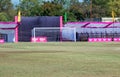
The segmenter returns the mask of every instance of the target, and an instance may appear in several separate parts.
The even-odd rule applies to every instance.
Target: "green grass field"
[[[68,42],[64,43],[60,43],[56,42],[58,43],[13,43],[15,44],[8,43],[1,45],[0,46],[0,77],[120,77],[120,43],[112,43],[114,42],[108,43],[89,43],[85,42],[71,43]]]

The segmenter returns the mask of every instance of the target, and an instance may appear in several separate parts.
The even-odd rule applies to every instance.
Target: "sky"
[[[19,0],[12,0],[13,5],[14,4],[18,4],[19,2]]]
[[[19,3],[19,0],[12,0],[12,3],[17,4]],[[81,2],[84,0],[79,0]]]

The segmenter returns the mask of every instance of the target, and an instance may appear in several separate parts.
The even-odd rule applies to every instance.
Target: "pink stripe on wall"
[[[66,24],[86,24],[91,22],[69,22]]]
[[[4,44],[5,40],[4,42],[4,39],[0,39],[0,44]]]
[[[116,42],[120,42],[120,38],[114,38],[113,41]]]
[[[32,37],[31,40],[31,42],[38,43],[43,42],[47,42],[47,37]]]
[[[16,27],[15,30],[15,41],[17,44],[18,40],[18,27]]]
[[[112,38],[90,38],[89,37],[88,42],[112,42]]]
[[[60,16],[60,28],[64,27],[63,26],[63,18],[64,17]]]
[[[17,44],[18,40],[18,24],[17,27],[15,29],[15,41]],[[18,23],[18,16],[15,16],[15,17],[14,21],[15,19],[15,23]]]
[[[98,24],[109,24],[113,22],[91,22],[89,23]]]
[[[64,17],[60,16],[60,41],[62,41],[62,32],[63,22],[63,18]]]
[[[68,22],[68,24],[84,24],[88,23],[99,24],[109,24],[113,22]]]
[[[18,24],[15,22],[0,22],[0,24]]]

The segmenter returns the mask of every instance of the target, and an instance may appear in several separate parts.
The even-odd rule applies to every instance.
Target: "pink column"
[[[60,16],[60,40],[62,43],[62,32],[63,22],[63,18],[64,17]]]
[[[19,17],[15,16],[15,20],[13,20],[17,23],[18,22],[18,18]]]
[[[15,29],[15,41],[17,44],[18,40],[18,25]]]

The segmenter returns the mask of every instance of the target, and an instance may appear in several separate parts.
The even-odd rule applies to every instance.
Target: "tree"
[[[0,14],[0,21],[8,21],[9,19],[6,13],[2,12]]]
[[[22,16],[61,16],[61,15],[63,16],[65,12],[67,12],[68,18],[68,20],[73,21],[79,21],[84,19],[85,15],[85,13],[89,13],[87,12],[85,12],[83,8],[84,8],[82,3],[79,2],[79,0],[51,0],[47,1],[41,0],[22,0],[19,6],[18,5],[18,10],[20,6],[20,8],[22,13]]]
[[[85,7],[88,7],[87,11],[88,9],[90,14],[91,11],[92,18],[96,18],[101,17],[109,16],[108,11],[108,6],[109,8],[108,3],[110,0],[84,0]]]
[[[79,0],[70,0],[70,7],[68,9],[68,14],[69,16],[68,17],[69,21],[79,21],[82,20],[80,21],[84,20],[84,15],[82,7],[82,3],[79,2]]]
[[[37,0],[22,0],[20,4],[17,8],[19,9],[20,7],[22,14],[22,16],[52,16],[56,15],[54,16],[63,15],[62,11],[63,11],[62,3],[61,5],[60,3],[56,1],[52,1],[52,0],[51,1]]]
[[[115,16],[118,17],[120,16],[120,0],[113,0],[109,2],[108,1],[109,10],[108,8],[109,14],[109,16],[111,16],[111,12],[114,11],[115,12]]]
[[[90,0],[84,0],[82,3],[81,7],[82,13],[84,16],[84,18],[90,18],[91,16],[90,17],[91,7],[90,9],[91,4]]]
[[[47,16],[45,15],[50,16],[58,16],[63,15],[63,9],[62,5],[54,2],[52,2],[46,1],[48,2],[44,2],[44,3],[41,7],[41,15],[43,16]]]
[[[19,6],[16,7],[21,10],[23,16],[33,16],[40,15],[40,9],[41,11],[40,7],[41,1],[39,0],[23,0],[21,1]]]
[[[81,8],[80,9],[80,5],[73,5],[75,6],[70,6],[69,11],[72,15],[73,14],[72,16],[78,21],[83,20],[84,20],[84,19]]]
[[[101,0],[103,1],[99,0],[93,0],[92,2],[93,4],[93,17],[96,17],[96,16],[94,16],[97,12],[97,18],[98,17],[104,17],[108,16],[108,7],[109,9],[108,2],[111,0]]]
[[[72,0],[51,0],[51,2],[55,2],[54,3],[62,5],[63,8],[66,9],[70,7],[70,1]]]
[[[13,3],[12,5],[11,0],[0,0],[0,10],[1,16],[4,18],[2,19],[6,18],[7,15],[7,21],[11,21],[12,20],[14,15],[12,14],[15,14],[15,11],[12,10],[14,10],[13,7]],[[11,14],[11,12],[12,12],[12,13]],[[5,16],[4,17],[4,15],[5,15]],[[5,20],[6,22],[6,19]]]
[[[7,12],[7,11],[12,9],[13,7],[12,2],[11,4],[11,0],[0,0],[0,12],[5,11],[3,12]]]

